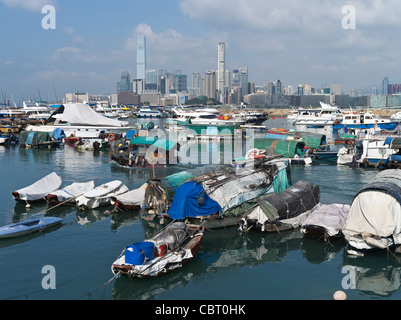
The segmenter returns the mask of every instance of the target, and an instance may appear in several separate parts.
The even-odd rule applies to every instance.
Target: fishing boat
[[[39,231],[43,231],[62,222],[63,219],[55,217],[46,217],[42,218],[34,219],[22,222],[15,223],[0,227],[0,238],[8,238],[20,236],[28,234]]]
[[[68,103],[62,105],[56,109],[46,121],[44,125],[28,125],[25,130],[28,131],[33,131],[52,132],[57,128],[62,129],[67,137],[73,136],[85,139],[99,139],[99,135],[103,132],[107,132],[113,134],[121,133],[124,134],[130,129],[128,121],[121,121],[114,119],[110,119],[103,116],[92,109],[89,105],[81,103]]]
[[[347,218],[350,207],[350,205],[342,204],[318,204],[313,210],[310,214],[302,224],[300,230],[303,234],[310,238],[317,239],[323,239],[327,240],[334,237],[338,237],[342,234],[341,230],[344,225]]]
[[[203,174],[196,176],[190,181],[185,182],[174,190],[174,197],[170,205],[163,206],[168,208],[167,213],[162,215],[174,220],[185,220],[192,224],[198,224],[205,223],[205,228],[216,228],[232,226],[236,226],[245,213],[244,207],[247,207],[250,201],[262,195],[281,192],[290,186],[288,174],[287,170],[288,166],[288,162],[280,159],[272,160],[272,158],[260,158],[246,161],[244,165],[240,168],[229,167],[215,168],[214,172]],[[159,195],[155,194],[155,200],[158,205],[163,204],[163,193],[159,191]],[[147,199],[146,203],[151,199]]]
[[[124,211],[139,210],[141,207],[145,198],[145,193],[147,186],[147,182],[140,187],[122,194],[113,196],[111,198],[111,203],[114,208],[116,207]]]
[[[75,204],[76,200],[74,199],[80,195],[93,189],[94,189],[94,181],[88,181],[90,182],[78,183],[73,183],[61,189],[55,191],[45,196],[45,200],[50,204]]]
[[[204,230],[197,227],[189,226],[182,222],[175,222],[170,224],[156,236],[142,242],[138,242],[126,247],[111,267],[113,273],[117,275],[121,275],[132,278],[150,278],[160,276],[171,272],[176,269],[181,267],[191,261],[197,254],[202,244],[204,232]]]
[[[93,209],[102,206],[111,205],[111,197],[121,194],[126,193],[129,189],[119,180],[115,180],[103,184],[91,190],[84,193],[76,198],[76,204],[79,209]]]
[[[353,200],[346,220],[342,230],[344,236],[351,248],[358,250],[387,249],[395,245],[398,253],[401,242],[401,173],[399,169],[388,169],[380,172],[367,184],[358,191]]]
[[[12,192],[12,196],[13,196],[15,200],[24,203],[29,203],[33,202],[44,201],[47,194],[54,192],[59,189],[62,183],[62,178],[53,172],[32,184],[26,187],[17,190]]]
[[[19,147],[30,148],[48,149],[52,149],[57,148],[61,146],[63,142],[63,138],[65,138],[64,132],[60,128],[56,128],[53,132],[29,131],[22,131],[19,135]]]
[[[156,137],[147,137],[137,136],[130,140],[128,150],[122,154],[118,153],[111,154],[111,160],[124,167],[142,168],[146,167],[150,168],[157,167],[162,167],[168,165],[177,164],[178,160],[177,149],[178,151],[178,146],[177,142],[164,139],[159,139]]]
[[[304,180],[300,180],[289,188],[276,194],[263,195],[257,199],[255,206],[250,208],[245,214],[245,217],[241,219],[239,226],[240,231],[244,231],[251,228],[259,231],[274,232],[292,229],[300,226],[313,209],[319,204],[320,198],[320,189],[318,185],[314,185]]]

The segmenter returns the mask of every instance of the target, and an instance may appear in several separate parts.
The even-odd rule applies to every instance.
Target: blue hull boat
[[[17,223],[10,224],[2,227],[0,227],[0,238],[8,238],[15,237],[31,233],[38,231],[43,231],[48,228],[60,223],[64,220],[56,217],[43,217],[45,218],[40,218],[26,221]]]

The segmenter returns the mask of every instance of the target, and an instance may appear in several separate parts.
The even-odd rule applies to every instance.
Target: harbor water
[[[377,251],[363,257],[348,256],[346,241],[341,238],[328,241],[306,239],[298,229],[276,233],[264,233],[250,230],[246,233],[239,233],[236,227],[207,230],[199,254],[188,264],[167,275],[152,279],[113,278],[110,266],[126,246],[150,237],[162,229],[158,219],[147,221],[140,218],[139,212],[118,212],[108,215],[109,206],[93,210],[79,211],[74,207],[62,206],[52,209],[45,204],[32,204],[30,208],[13,200],[11,192],[26,186],[54,171],[63,178],[63,186],[73,183],[94,180],[96,186],[112,180],[120,180],[131,190],[139,187],[153,176],[159,177],[189,169],[184,165],[150,169],[127,169],[110,162],[109,152],[78,152],[68,146],[54,150],[42,150],[0,146],[0,204],[0,225],[45,216],[63,217],[63,223],[46,231],[11,239],[0,239],[0,299],[23,300],[84,300],[88,299],[97,300],[125,299],[138,300],[257,300],[279,299],[294,300],[331,300],[335,291],[341,290],[346,293],[348,300],[378,300],[401,299],[400,281],[401,267],[401,257],[385,251]],[[333,162],[319,161],[312,165],[291,165],[291,183],[302,180],[319,185],[321,193],[321,202],[325,204],[337,203],[350,204],[359,189],[377,174],[379,169],[338,166]],[[264,123],[269,127],[286,127],[285,119],[270,119]],[[48,279],[52,269],[54,278]],[[48,286],[54,280],[55,287]]]

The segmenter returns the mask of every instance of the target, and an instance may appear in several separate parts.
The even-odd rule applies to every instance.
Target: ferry
[[[149,107],[142,107],[137,114],[137,117],[151,117],[158,118],[163,117],[165,116],[163,112],[160,111],[160,109],[152,109]]]

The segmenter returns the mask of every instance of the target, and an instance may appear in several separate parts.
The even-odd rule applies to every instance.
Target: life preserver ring
[[[260,150],[256,148],[252,148],[254,149],[250,149],[247,153],[246,152],[245,159],[253,159],[254,157],[259,155],[260,154]]]
[[[113,141],[115,139],[115,135],[111,133],[108,135],[108,140],[111,141]]]

